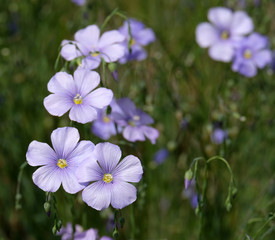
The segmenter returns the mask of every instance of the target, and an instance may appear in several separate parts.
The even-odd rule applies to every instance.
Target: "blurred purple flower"
[[[190,184],[188,188],[183,190],[182,195],[183,198],[188,199],[189,199],[191,205],[194,210],[198,205],[198,196],[196,190],[196,186],[195,179],[193,179]]]
[[[228,135],[227,131],[224,130],[220,128],[215,128],[212,134],[211,135],[211,141],[215,144],[221,144],[223,143],[226,138],[227,140]]]
[[[117,133],[114,121],[112,120],[111,116],[106,114],[106,108],[101,109],[103,110],[98,110],[97,120],[94,121],[92,127],[92,131],[95,135],[104,140],[105,140],[109,139],[112,135],[116,135]]]
[[[209,48],[209,54],[212,59],[219,61],[225,62],[229,62],[232,60],[234,53],[234,46],[235,42],[241,39],[244,35],[248,34],[252,31],[254,27],[253,23],[251,19],[245,12],[241,11],[237,11],[233,13],[230,9],[222,7],[211,8],[208,12],[208,18],[211,23],[204,22],[198,25],[196,29],[196,40],[199,45],[204,48]]]
[[[97,68],[100,64],[102,58],[108,63],[117,61],[119,59],[124,55],[124,47],[121,43],[125,40],[125,37],[116,30],[109,31],[105,32],[100,38],[100,30],[97,25],[91,25],[87,27],[76,32],[74,37],[76,41],[63,40],[61,44],[62,46],[61,52],[61,56],[68,61],[70,61],[76,58],[83,56],[81,67],[89,69],[93,69]]]
[[[141,110],[137,108],[133,102],[128,98],[123,98],[116,101],[118,107],[112,110],[112,116],[115,121],[119,127],[124,127],[122,134],[125,139],[131,142],[140,141],[145,141],[145,136],[150,140],[152,144],[155,144],[159,134],[158,130],[152,127],[146,125],[151,124],[155,121],[147,114]]]
[[[141,22],[134,19],[128,19],[130,20],[124,22],[123,27],[119,28],[119,32],[124,35],[126,39],[123,43],[123,44],[125,48],[125,55],[118,61],[123,64],[127,62],[127,61],[136,60],[140,61],[145,59],[147,57],[147,53],[143,47],[147,45],[156,40],[155,35],[152,29],[150,28],[146,28],[144,24]],[[130,26],[131,36],[130,38],[129,30],[129,24]],[[131,51],[129,51],[129,46],[131,49]]]
[[[159,150],[154,154],[154,162],[158,164],[162,164],[168,157],[169,155],[169,151],[165,148],[163,148]]]
[[[93,91],[92,90],[97,87],[100,81],[100,75],[96,72],[78,68],[74,73],[74,77],[66,72],[59,72],[54,75],[51,79],[48,84],[48,90],[53,93],[48,96],[44,99],[44,105],[48,112],[52,115],[57,116],[61,116],[70,110],[69,114],[69,118],[72,120],[83,124],[95,120],[97,117],[97,109],[101,109],[110,104],[113,94],[111,90],[104,88],[99,88]]]
[[[138,158],[132,155],[127,156],[120,162],[121,155],[121,151],[118,146],[107,142],[108,143],[100,143],[96,145],[91,160],[85,162],[78,168],[76,173],[79,181],[83,183],[89,182],[93,182],[83,190],[82,195],[83,201],[96,210],[101,210],[106,208],[111,204],[113,208],[122,209],[135,201],[137,196],[137,191],[135,187],[127,182],[139,182],[142,177],[143,171],[140,161]]]
[[[81,6],[85,4],[86,0],[70,0],[77,5]]]
[[[245,76],[250,77],[254,77],[257,73],[257,68],[262,68],[268,64],[272,62],[272,52],[268,49],[266,49],[268,45],[268,38],[257,33],[254,33],[249,36],[241,40],[236,46],[235,54],[232,67],[232,71],[238,72]]]
[[[61,184],[66,192],[73,194],[83,189],[85,186],[80,184],[77,180],[75,172],[79,165],[84,161],[88,160],[94,149],[94,144],[89,141],[81,141],[78,143],[80,137],[77,129],[70,127],[62,127],[64,128],[59,128],[53,131],[51,135],[51,139],[54,151],[48,144],[36,141],[32,141],[29,146],[26,156],[28,164],[32,166],[42,166],[35,171],[32,178],[35,184],[40,188],[46,192],[56,192],[59,188]]]

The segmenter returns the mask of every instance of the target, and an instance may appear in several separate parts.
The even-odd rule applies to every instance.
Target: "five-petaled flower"
[[[128,61],[134,60],[138,60],[139,61],[143,60],[147,57],[147,53],[143,46],[145,46],[152,42],[154,42],[156,38],[154,33],[152,29],[150,28],[146,28],[144,24],[141,22],[134,19],[130,19],[126,21],[125,21],[122,27],[119,28],[119,32],[124,35],[126,39],[123,43],[125,51],[125,53],[123,57],[119,60],[120,63],[124,63]],[[129,33],[129,28],[130,26],[130,30],[131,36]],[[130,52],[129,50],[130,47]]]
[[[89,161],[85,161],[77,170],[76,174],[80,183],[93,182],[83,190],[82,195],[83,201],[96,210],[101,210],[106,208],[111,204],[114,208],[121,209],[127,206],[135,201],[137,196],[137,191],[135,187],[128,182],[139,182],[142,177],[143,171],[140,161],[138,158],[132,155],[127,156],[119,163],[122,154],[120,148],[116,145],[107,142],[105,143],[100,143],[96,145],[91,159]]]
[[[219,61],[225,62],[229,62],[232,60],[234,53],[234,44],[239,40],[252,31],[254,27],[253,23],[251,19],[245,12],[241,11],[237,11],[233,13],[230,9],[222,7],[211,8],[208,12],[208,18],[211,23],[204,22],[198,25],[196,29],[196,38],[197,42],[201,47],[205,48],[209,48],[209,54],[212,59]]]
[[[102,58],[108,63],[116,61],[124,55],[124,48],[121,44],[126,38],[116,30],[107,31],[100,36],[100,30],[97,25],[90,25],[85,28],[80,30],[76,32],[74,37],[76,41],[64,40],[61,42],[62,47],[61,52],[61,56],[68,61],[70,61],[74,59],[82,56],[83,58],[81,63],[81,67],[89,69],[93,69],[97,68],[100,64]]]
[[[113,93],[111,90],[104,88],[99,88],[93,91],[92,90],[97,87],[100,81],[100,77],[97,72],[79,68],[74,72],[74,76],[71,75],[65,72],[59,72],[54,75],[48,84],[48,90],[53,93],[48,96],[44,99],[44,105],[48,112],[55,116],[61,116],[70,110],[69,114],[69,118],[72,120],[83,124],[95,120],[97,117],[97,109],[101,109],[109,105],[113,97]]]
[[[90,158],[94,148],[94,144],[90,141],[79,141],[80,136],[78,131],[76,128],[68,127],[62,127],[64,128],[59,128],[53,131],[51,135],[51,139],[53,147],[53,150],[48,144],[36,141],[32,141],[29,146],[26,156],[28,164],[32,166],[42,166],[33,173],[33,181],[38,187],[47,192],[56,192],[59,188],[61,184],[66,192],[73,194],[83,189],[85,186],[79,183],[76,177],[75,172],[78,167]]]

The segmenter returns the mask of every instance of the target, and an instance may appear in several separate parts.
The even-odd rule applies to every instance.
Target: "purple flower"
[[[216,128],[211,135],[211,141],[216,144],[222,144],[225,140],[226,138],[227,140],[228,135],[227,131],[224,130],[220,128]]]
[[[104,88],[99,88],[93,91],[92,90],[97,87],[100,81],[100,75],[96,72],[78,68],[75,72],[73,76],[65,72],[59,72],[54,75],[51,79],[48,84],[48,90],[53,93],[48,96],[44,99],[44,105],[48,112],[55,116],[61,116],[70,110],[69,114],[69,118],[72,120],[83,124],[95,120],[97,117],[97,109],[101,109],[110,104],[113,94],[111,90]]]
[[[101,210],[106,208],[111,204],[114,208],[121,209],[127,206],[135,201],[137,196],[137,191],[135,187],[127,182],[139,182],[142,177],[143,171],[140,161],[137,157],[130,155],[126,157],[120,162],[119,161],[121,157],[121,151],[118,146],[110,143],[98,143],[95,147],[91,160],[85,162],[77,171],[78,181],[84,183],[89,182],[93,182],[83,190],[82,195],[83,201],[96,210]]]
[[[81,6],[85,4],[86,0],[70,0],[77,5]]]
[[[157,164],[161,164],[167,159],[169,155],[169,151],[165,148],[163,148],[159,150],[154,154],[154,160]]]
[[[125,55],[118,61],[122,64],[128,62],[126,61],[136,60],[140,61],[145,59],[147,57],[147,53],[144,49],[143,46],[145,46],[152,42],[154,42],[156,38],[154,33],[152,29],[150,28],[146,28],[144,24],[134,19],[128,19],[130,20],[124,22],[123,27],[119,28],[119,32],[125,36],[124,47],[125,45]],[[129,29],[129,23],[130,25],[131,34],[132,38],[130,38]],[[131,51],[129,51],[129,50],[129,45],[131,49]]]
[[[105,108],[101,110],[98,110],[98,115],[97,120],[94,121],[92,127],[92,131],[95,135],[104,140],[105,140],[109,139],[112,135],[116,135],[117,133],[114,121],[112,120],[111,116],[107,115],[106,112],[106,108]]]
[[[182,193],[182,197],[186,199],[189,199],[191,205],[194,210],[198,205],[198,195],[196,191],[196,183],[194,179],[193,179],[186,190],[185,188]]]
[[[35,171],[32,178],[34,182],[38,187],[47,192],[56,192],[59,188],[61,184],[66,192],[73,194],[83,189],[85,186],[79,184],[75,174],[76,169],[83,163],[81,162],[88,160],[94,149],[94,144],[89,141],[79,141],[80,136],[78,131],[76,128],[68,127],[62,127],[64,128],[59,128],[53,131],[51,135],[51,139],[53,147],[53,150],[48,144],[36,141],[32,141],[29,146],[26,156],[28,164],[32,166],[42,166]]]
[[[61,52],[61,56],[68,61],[70,61],[76,58],[83,56],[84,58],[82,59],[81,66],[88,69],[93,69],[97,68],[100,64],[102,58],[108,63],[116,61],[124,55],[124,47],[120,44],[124,41],[125,37],[116,30],[109,31],[105,32],[100,38],[100,30],[97,25],[91,25],[87,27],[76,32],[74,37],[76,41],[63,40],[61,44],[62,46]]]
[[[235,55],[232,67],[232,71],[238,72],[245,76],[250,77],[254,77],[257,73],[257,68],[262,68],[268,64],[272,62],[272,52],[268,49],[266,49],[268,44],[268,39],[265,37],[257,33],[254,33],[249,36],[241,40],[236,47]]]
[[[159,131],[153,128],[146,125],[151,124],[155,121],[147,114],[141,110],[137,108],[133,102],[128,98],[123,98],[116,101],[119,108],[113,109],[112,114],[114,120],[120,127],[124,127],[123,132],[123,137],[129,141],[133,142],[138,141],[145,141],[146,136],[154,145],[159,135]]]
[[[234,53],[234,46],[235,42],[241,39],[244,35],[248,34],[252,31],[254,27],[253,23],[251,19],[245,12],[241,11],[237,11],[233,13],[230,9],[222,7],[211,8],[208,12],[208,18],[211,23],[204,22],[198,25],[196,29],[196,40],[199,45],[204,48],[209,48],[209,54],[212,59],[219,61],[225,62],[229,62],[232,60]]]

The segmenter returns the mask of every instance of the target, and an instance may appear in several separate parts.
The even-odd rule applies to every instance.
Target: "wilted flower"
[[[119,32],[125,36],[124,47],[125,45],[125,54],[119,61],[120,63],[124,63],[128,61],[134,60],[138,60],[139,61],[143,60],[147,57],[147,53],[143,47],[144,46],[148,45],[150,43],[155,41],[155,35],[152,29],[150,28],[146,28],[144,24],[141,22],[134,19],[130,19],[126,21],[125,21],[122,27],[120,29],[119,27]],[[130,24],[130,29],[131,35],[130,37],[129,30],[129,26]],[[131,49],[129,52],[129,48]]]
[[[86,0],[70,0],[77,5],[81,6],[85,4]]]
[[[159,150],[154,154],[154,162],[158,163],[156,164],[161,164],[167,159],[169,155],[169,151],[165,148],[163,148]]]
[[[62,57],[69,61],[82,56],[84,57],[81,63],[81,67],[89,69],[93,69],[97,68],[100,64],[102,58],[108,63],[116,61],[124,55],[124,48],[121,44],[126,38],[116,30],[109,31],[105,32],[100,38],[100,30],[97,25],[91,25],[87,27],[76,32],[74,37],[76,41],[63,40],[61,44],[62,45],[61,54]]]
[[[70,110],[69,114],[69,118],[72,120],[83,124],[95,120],[97,117],[97,109],[101,109],[110,104],[113,94],[111,90],[104,88],[99,88],[93,91],[92,90],[97,87],[100,81],[100,75],[96,72],[83,69],[78,69],[74,72],[74,76],[71,75],[65,72],[59,72],[54,75],[51,79],[48,84],[48,90],[53,93],[44,99],[44,105],[49,113],[55,116],[61,116]]]
[[[132,155],[126,156],[120,163],[119,161],[121,157],[121,151],[118,146],[110,143],[98,143],[95,147],[92,157],[89,161],[85,161],[77,171],[78,181],[82,183],[93,182],[83,190],[82,197],[83,199],[88,205],[97,210],[101,210],[106,208],[111,204],[114,208],[121,209],[127,206],[135,201],[137,196],[137,191],[135,187],[127,182],[139,182],[143,173],[142,167],[139,159]]]
[[[155,128],[146,126],[154,122],[152,118],[147,114],[141,110],[137,108],[133,102],[128,98],[123,98],[116,101],[118,108],[112,110],[112,114],[113,118],[118,125],[119,126],[124,128],[122,133],[124,138],[131,142],[140,141],[145,141],[146,136],[154,145],[160,133]]]
[[[254,77],[257,73],[257,68],[263,68],[272,61],[272,52],[268,49],[266,49],[268,44],[268,39],[264,36],[257,33],[254,33],[249,36],[241,40],[236,47],[235,55],[232,67],[233,71],[236,71],[248,77]]]
[[[201,47],[206,48],[210,47],[209,52],[210,57],[216,60],[224,62],[229,62],[232,60],[234,53],[234,46],[235,42],[241,39],[244,35],[248,34],[252,31],[254,27],[253,23],[251,19],[245,12],[241,11],[237,11],[233,13],[230,9],[222,7],[211,8],[208,12],[208,18],[211,23],[207,23],[205,22],[198,25],[196,29],[196,38],[197,42]]]
[[[224,130],[220,128],[215,128],[212,134],[211,135],[211,141],[216,144],[222,144],[225,140],[226,138],[227,140],[228,135],[227,131]]]
[[[94,144],[89,141],[79,141],[80,136],[78,131],[76,128],[68,127],[62,127],[64,128],[59,128],[53,131],[51,135],[51,139],[54,151],[48,144],[36,141],[32,141],[29,146],[26,156],[28,164],[32,166],[42,166],[35,171],[32,178],[34,182],[38,187],[47,192],[56,192],[59,188],[61,184],[66,192],[73,194],[83,189],[86,186],[79,184],[79,183],[76,177],[75,172],[79,165],[90,158],[94,148]]]

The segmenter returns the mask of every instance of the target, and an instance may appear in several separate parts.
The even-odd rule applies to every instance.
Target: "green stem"
[[[116,16],[117,11],[118,13],[118,8],[115,8],[111,13],[111,14],[107,16],[100,28],[100,32],[101,31],[105,28],[106,25],[115,14]]]
[[[262,231],[269,223],[271,221],[274,219],[275,219],[275,213],[273,213],[273,215],[269,217],[265,223],[263,225],[256,233],[253,238],[254,239],[256,239]]]
[[[131,225],[131,240],[135,240],[135,223],[134,212],[134,208],[132,203],[131,208],[131,213],[130,217]]]
[[[20,193],[21,185],[22,177],[24,169],[27,165],[27,162],[25,162],[20,166],[20,170],[18,175],[17,184],[16,190],[15,205],[15,209],[17,210],[21,209],[21,206],[20,201],[22,197],[22,195]]]

